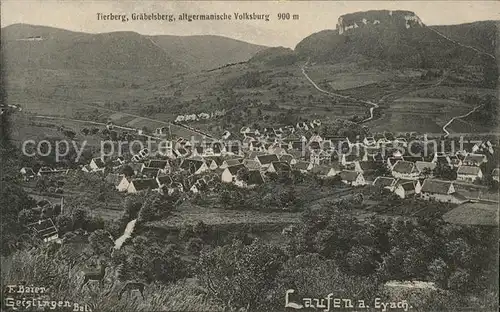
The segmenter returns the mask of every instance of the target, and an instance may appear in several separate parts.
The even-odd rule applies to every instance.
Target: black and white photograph
[[[499,310],[499,218],[500,124],[499,111],[500,1],[313,1],[1,0],[0,153],[0,311],[117,312],[402,312],[494,312]]]

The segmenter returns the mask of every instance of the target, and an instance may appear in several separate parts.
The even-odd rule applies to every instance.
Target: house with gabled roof
[[[191,186],[190,191],[194,193],[197,193],[201,192],[206,191],[209,189],[207,182],[202,178],[200,178]]]
[[[155,179],[160,173],[160,169],[157,168],[143,167],[140,175],[145,178],[151,178]]]
[[[248,175],[248,179],[245,184],[245,186],[250,188],[253,187],[264,184],[265,180],[260,170],[250,170]]]
[[[224,162],[223,158],[218,156],[209,156],[204,158],[210,170],[215,170],[219,168]]]
[[[238,171],[242,169],[246,169],[246,168],[242,163],[238,163],[238,164],[230,166],[229,166],[223,170],[221,177],[221,181],[227,183],[233,183],[237,181],[237,175]]]
[[[312,163],[304,161],[298,161],[297,163],[292,166],[292,167],[294,170],[298,170],[303,173],[306,173],[310,171],[314,167]]]
[[[418,179],[419,175],[419,172],[416,167],[415,163],[401,160],[398,160],[394,166],[391,171],[392,176],[398,179],[407,179],[414,180]]]
[[[51,218],[47,218],[27,225],[26,227],[32,231],[45,242],[49,242],[58,239],[58,230],[53,221]]]
[[[478,201],[482,199],[483,199],[483,195],[488,192],[488,187],[480,185],[465,182],[456,181],[452,182],[456,192],[464,196],[472,201]]]
[[[470,166],[479,166],[487,162],[487,158],[486,155],[482,154],[468,154],[464,159],[462,162],[463,165]]]
[[[361,161],[355,163],[355,171],[365,174],[365,175],[371,173],[375,172],[380,165],[380,164],[373,161]]]
[[[116,188],[120,183],[122,179],[125,176],[122,174],[114,173],[110,173],[106,175],[105,180],[108,183],[112,185]]]
[[[380,176],[376,178],[375,179],[372,184],[373,185],[377,187],[378,187],[390,190],[391,192],[394,190],[396,183],[396,179],[392,177],[388,177]]]
[[[420,183],[418,180],[409,180],[401,179],[396,182],[393,192],[401,198],[403,199],[414,195],[420,192],[421,188]]]
[[[200,174],[209,170],[208,166],[207,165],[204,161],[195,159],[183,159],[183,160],[179,169],[187,171],[191,174],[196,174],[194,175]]]
[[[423,161],[419,161],[415,162],[415,164],[416,167],[418,172],[419,172],[419,176],[422,176],[426,174],[426,172],[429,176],[427,177],[431,177],[433,176],[433,172],[436,167],[436,163]]]
[[[363,174],[355,171],[347,171],[347,170],[339,173],[342,181],[344,183],[351,186],[359,186],[366,185],[366,182],[364,178]]]
[[[223,163],[218,167],[221,169],[225,169],[231,166],[234,166],[242,163],[244,159],[242,158],[230,158],[232,159],[227,159],[223,161]]]
[[[155,168],[159,170],[161,174],[166,174],[170,169],[170,165],[168,160],[155,159],[151,159],[153,160],[146,161],[142,166],[141,170],[147,167],[150,168]]]
[[[423,182],[420,194],[422,199],[428,200],[432,199],[437,201],[444,202],[459,204],[469,201],[466,197],[456,192],[452,181],[448,181],[432,179],[427,179]]]
[[[340,169],[338,168],[334,168],[330,166],[317,165],[319,166],[315,166],[311,169],[310,170],[311,173],[316,175],[321,178],[326,178],[335,176],[340,173]]]
[[[256,160],[262,168],[266,168],[270,166],[272,162],[278,162],[279,160],[276,154],[267,154],[265,155],[261,155],[256,157]]]
[[[283,154],[279,156],[279,160],[287,163],[291,165],[295,164],[297,161],[294,156],[293,156],[289,154]]]
[[[135,194],[138,193],[143,192],[148,190],[157,191],[159,190],[159,186],[157,182],[156,178],[150,178],[148,179],[135,179],[131,180],[128,186],[127,191],[129,193]]]
[[[132,178],[130,177],[122,176],[121,180],[120,181],[116,187],[116,188],[119,192],[123,192],[127,191],[129,185]]]
[[[260,170],[261,168],[260,163],[253,159],[244,159],[243,162],[243,164],[247,169],[252,170]]]
[[[104,172],[105,168],[105,164],[102,158],[94,158],[90,161],[89,166],[91,170],[91,171],[95,172],[99,171]]]
[[[241,147],[243,147],[237,142],[228,142],[225,144],[225,148],[222,150],[222,154],[225,155],[232,155],[241,156],[243,152],[242,151]]]
[[[469,182],[473,182],[477,179],[482,179],[483,175],[482,170],[479,168],[481,167],[463,165],[458,168],[457,173],[457,180],[462,181]]]
[[[272,162],[267,168],[266,172],[271,173],[287,173],[291,172],[291,168],[289,164],[285,162],[282,162],[278,161],[276,162]]]

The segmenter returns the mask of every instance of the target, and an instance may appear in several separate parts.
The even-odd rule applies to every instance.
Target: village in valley
[[[41,212],[42,221],[33,224],[44,240],[57,239],[57,229],[53,220],[63,207],[65,175],[87,175],[102,178],[109,189],[125,195],[145,193],[167,195],[182,194],[182,201],[190,198],[209,197],[229,184],[243,190],[251,190],[281,179],[299,184],[306,178],[320,180],[322,185],[329,185],[331,189],[343,189],[342,196],[358,193],[371,203],[371,198],[380,198],[380,192],[389,198],[410,201],[416,200],[425,202],[431,211],[434,202],[452,204],[449,212],[450,222],[474,224],[491,224],[491,217],[498,202],[498,188],[499,176],[497,147],[489,140],[456,139],[440,137],[432,139],[416,133],[403,133],[397,136],[389,132],[356,137],[320,136],[321,120],[315,120],[276,128],[253,129],[244,125],[236,135],[225,130],[222,139],[200,136],[188,139],[180,137],[168,140],[169,127],[158,128],[150,135],[138,128],[136,132],[150,147],[120,156],[91,157],[87,164],[72,169],[59,167],[55,168],[44,166],[20,168],[19,173],[23,180],[49,196],[38,201],[34,211]],[[110,122],[101,131],[115,138],[130,135],[130,131],[124,132]],[[485,208],[466,220],[460,217],[460,211],[472,205]],[[49,198],[55,195],[56,200]]]
[[[0,281],[2,286],[1,311],[15,311],[31,304],[32,310],[128,312],[175,311],[259,312],[328,311],[343,307],[353,311],[459,311],[498,311],[498,244],[500,156],[498,106],[497,21],[490,20],[493,10],[475,10],[458,2],[422,6],[418,16],[411,1],[400,5],[405,9],[360,10],[327,2],[303,7],[304,13],[284,13],[283,7],[298,8],[305,3],[262,3],[269,8],[269,29],[256,27],[257,20],[241,20],[242,32],[228,36],[236,22],[212,20],[218,15],[198,15],[179,36],[170,31],[184,21],[171,21],[168,28],[141,28],[145,20],[105,25],[104,20],[84,25],[63,23],[57,27],[40,26],[27,16],[2,25],[2,82],[0,92]],[[434,26],[433,13],[443,6],[472,13],[464,20],[446,15]],[[94,17],[97,3],[89,14],[82,6],[54,1],[54,7],[65,6]],[[235,11],[248,12],[254,10],[250,2],[234,2]],[[297,25],[311,17],[325,23],[302,29]],[[99,11],[114,10],[123,4],[100,1]],[[28,10],[24,3],[7,0],[6,8]],[[228,3],[206,3],[214,12],[228,9]],[[169,2],[157,2],[158,8],[173,12]],[[293,23],[301,32],[282,31]],[[146,11],[137,1],[134,11]],[[249,32],[249,42],[238,39]],[[43,290],[23,293],[18,289]],[[330,17],[341,11],[336,22]]]

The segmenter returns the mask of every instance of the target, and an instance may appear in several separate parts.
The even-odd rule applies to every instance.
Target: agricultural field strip
[[[307,74],[305,70],[306,67],[309,61],[309,59],[301,68],[301,70],[303,74],[310,83],[319,91],[328,95],[342,98],[355,101],[366,104],[371,105],[370,110],[370,117],[362,121],[363,122],[369,121],[369,120],[373,119],[373,111],[374,109],[379,107],[379,105],[370,101],[368,101],[357,99],[352,97],[339,94],[330,92],[323,89],[318,86]]]
[[[445,131],[445,137],[449,137],[447,136],[451,133],[445,129],[455,120],[457,119],[464,118],[475,112],[475,111],[481,107],[483,106],[481,105],[479,105],[477,106],[467,113],[466,114],[454,117],[447,123],[442,127],[444,133]]]

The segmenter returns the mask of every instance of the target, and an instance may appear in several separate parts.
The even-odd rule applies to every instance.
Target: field
[[[493,226],[498,225],[499,220],[498,217],[498,204],[472,203],[467,203],[460,206],[443,215],[443,219],[448,222],[453,223],[459,224],[480,225],[489,225]]]
[[[379,119],[369,123],[369,127],[375,131],[415,131],[421,133],[444,133],[442,127],[453,117],[467,113],[471,109],[469,105],[455,100],[451,100],[435,98],[402,97],[388,104],[384,108],[382,112],[383,116]]]

